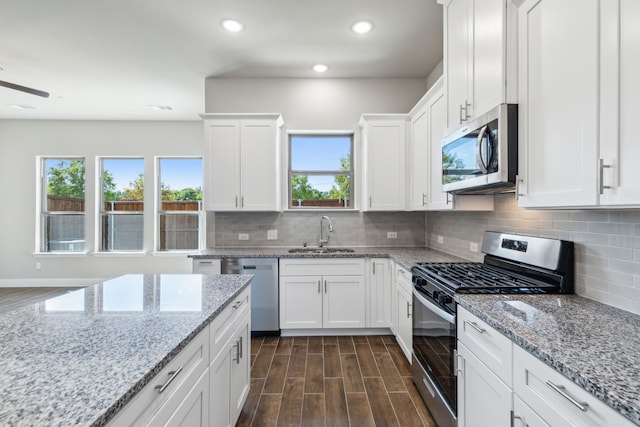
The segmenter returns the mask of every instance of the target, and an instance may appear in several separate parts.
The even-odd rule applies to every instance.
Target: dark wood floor
[[[251,381],[251,390],[239,420],[236,426],[375,426],[419,426],[436,427],[411,380],[410,366],[393,336],[358,336],[334,337],[280,337],[252,338],[251,345],[252,360]]]

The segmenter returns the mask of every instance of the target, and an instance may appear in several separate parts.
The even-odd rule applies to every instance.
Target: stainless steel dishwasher
[[[251,322],[252,336],[280,335],[279,320],[279,298],[278,275],[278,258],[223,258],[221,261],[221,270],[222,274],[250,274],[254,275],[251,284]]]

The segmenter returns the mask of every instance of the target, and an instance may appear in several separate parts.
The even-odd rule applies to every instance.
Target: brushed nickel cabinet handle
[[[579,402],[574,398],[566,392],[565,386],[555,384],[547,379],[546,384],[563,397],[583,412],[586,412],[588,408],[588,404],[585,402]]]
[[[164,384],[155,386],[155,390],[160,394],[164,392],[169,385],[173,382],[178,375],[179,375],[183,368],[179,367],[176,371],[171,371],[167,374],[170,376],[169,378]]]
[[[480,333],[482,333],[481,334],[486,332],[486,329],[479,327],[477,323],[475,322],[464,321],[465,324],[467,324]]]
[[[610,189],[613,187],[611,186],[605,186],[603,180],[604,182],[604,169],[607,168],[613,168],[611,167],[613,166],[604,164],[604,160],[603,159],[599,159],[599,194],[603,194],[605,189]]]

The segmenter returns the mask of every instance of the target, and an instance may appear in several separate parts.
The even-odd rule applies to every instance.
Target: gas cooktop
[[[487,231],[484,236],[482,250],[485,254],[484,263],[465,262],[457,263],[416,263],[412,269],[415,286],[425,287],[426,282],[431,283],[446,293],[573,293],[574,260],[573,251],[573,243],[569,241]]]

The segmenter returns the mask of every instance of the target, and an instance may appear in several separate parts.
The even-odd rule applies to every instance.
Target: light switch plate
[[[439,235],[437,237],[437,243],[442,244],[443,244],[444,240],[443,241],[443,236]]]
[[[474,252],[478,252],[478,244],[474,242],[470,242],[470,251]]]
[[[244,234],[242,233],[238,235],[238,239],[241,240],[249,240],[249,234]]]
[[[277,240],[278,238],[278,231],[277,229],[267,230],[267,240]]]

